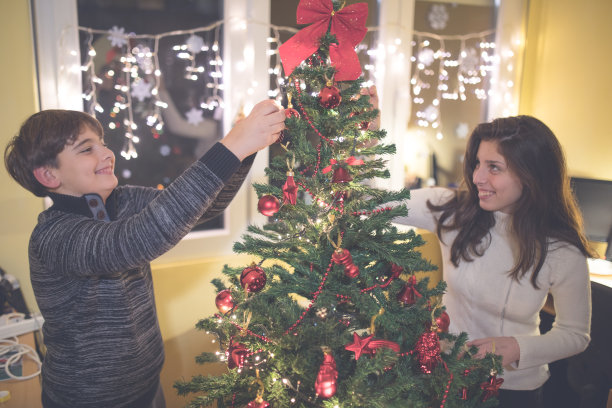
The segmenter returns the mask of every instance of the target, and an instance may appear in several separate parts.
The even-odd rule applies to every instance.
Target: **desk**
[[[592,282],[596,282],[602,285],[612,288],[612,262],[601,259],[594,259],[590,258],[587,260],[591,279]]]
[[[8,390],[11,396],[8,401],[0,403],[0,408],[42,408],[41,397],[41,391],[40,376],[26,380],[12,380],[14,379],[0,381],[0,390]],[[33,374],[38,369],[37,364],[27,357],[22,359],[22,369],[23,375]],[[33,331],[17,336],[20,343],[26,344],[35,349],[36,349]]]

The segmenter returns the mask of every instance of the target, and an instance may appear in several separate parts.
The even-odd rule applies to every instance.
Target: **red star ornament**
[[[374,335],[370,335],[362,338],[357,333],[353,333],[353,343],[346,345],[345,349],[349,351],[353,351],[355,354],[355,360],[359,360],[362,353],[368,354],[372,351],[368,347],[368,345],[372,339]]]
[[[489,379],[489,381],[481,384],[480,387],[483,391],[483,394],[481,398],[483,402],[490,398],[495,396],[495,397],[499,395],[499,389],[504,381],[502,378],[497,378],[494,372]]]

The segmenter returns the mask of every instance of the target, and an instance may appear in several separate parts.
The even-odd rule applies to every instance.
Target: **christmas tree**
[[[409,199],[410,191],[391,192],[371,187],[367,180],[389,177],[384,158],[395,153],[395,146],[382,143],[386,131],[367,129],[379,113],[361,93],[361,69],[354,48],[364,37],[367,6],[363,3],[346,6],[331,0],[302,1],[298,7],[298,23],[310,24],[281,46],[280,52],[287,80],[287,127],[279,141],[285,153],[272,159],[267,170],[270,183],[253,185],[259,197],[258,210],[271,219],[265,226],[250,226],[242,241],[234,244],[234,252],[254,255],[254,263],[238,268],[224,267],[225,279],[215,279],[218,313],[197,323],[198,328],[217,335],[221,348],[220,353],[204,353],[195,359],[200,363],[227,361],[228,372],[220,376],[200,376],[174,384],[180,394],[198,393],[188,406],[246,407],[494,407],[501,379],[495,378],[501,361],[492,354],[481,360],[472,359],[465,345],[468,336],[448,334],[449,319],[440,301],[446,284],[428,285],[429,278],[416,279],[415,271],[432,271],[434,267],[415,250],[425,242],[413,231],[400,231],[391,222],[409,210],[397,202]]]

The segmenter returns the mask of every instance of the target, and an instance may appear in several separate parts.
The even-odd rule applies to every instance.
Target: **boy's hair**
[[[12,138],[6,147],[4,154],[5,165],[10,175],[22,186],[37,196],[42,197],[48,195],[47,189],[37,181],[33,173],[34,169],[45,166],[58,167],[57,157],[66,145],[73,144],[81,133],[88,127],[102,139],[103,135],[103,129],[100,123],[90,114],[78,111],[64,110],[44,110],[29,117],[22,125],[18,134]]]

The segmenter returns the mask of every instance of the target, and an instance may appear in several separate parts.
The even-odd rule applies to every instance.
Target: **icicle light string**
[[[241,19],[226,19],[217,21],[206,26],[157,34],[145,34],[123,33],[123,29],[114,31],[89,28],[79,26],[78,30],[86,32],[88,36],[88,55],[82,67],[82,71],[90,73],[89,84],[91,88],[83,92],[83,98],[89,103],[88,110],[92,115],[101,114],[105,111],[96,99],[96,86],[103,81],[96,76],[94,62],[95,50],[92,45],[94,35],[110,35],[117,40],[127,43],[127,49],[123,51],[124,44],[121,45],[123,61],[126,74],[126,84],[120,87],[120,91],[125,94],[124,100],[117,109],[112,109],[115,114],[122,110],[126,110],[126,141],[122,154],[126,159],[138,157],[134,145],[138,139],[133,118],[132,85],[140,80],[138,69],[139,64],[134,54],[134,50],[129,48],[129,41],[137,39],[152,40],[154,44],[149,56],[153,61],[154,86],[149,95],[144,96],[153,98],[153,107],[147,118],[147,126],[155,129],[154,133],[163,129],[164,123],[160,110],[169,106],[159,95],[162,74],[159,63],[159,42],[162,38],[189,35],[193,36],[197,33],[214,31],[214,39],[212,49],[215,57],[209,62],[214,68],[210,75],[210,81],[206,86],[213,94],[200,104],[201,109],[215,109],[224,105],[220,93],[223,89],[222,76],[222,62],[219,46],[219,32],[223,24],[233,24],[236,20],[245,22]],[[271,45],[267,52],[270,59],[269,75],[275,75],[274,88],[268,91],[269,97],[277,99],[281,98],[280,91],[285,82],[278,52],[281,31],[295,33],[299,30],[293,27],[273,25],[265,22],[247,19],[246,23],[258,24],[269,27],[273,34],[268,40]],[[481,48],[495,48],[495,44],[484,40],[486,36],[493,34],[494,29],[481,32],[463,35],[445,36],[423,32],[413,32],[420,44],[420,38],[429,38],[441,41],[460,40],[462,44],[461,59],[465,52],[465,40],[481,38]],[[190,62],[186,69],[189,79],[196,80],[202,70],[195,66],[195,55],[201,50],[189,50],[191,55],[185,56]],[[451,93],[442,91],[442,97],[446,99],[456,99],[455,94],[464,101],[465,89],[463,82],[469,83],[470,78],[464,79],[458,71],[459,88]],[[333,142],[321,134],[306,115],[306,119],[320,137],[332,146]],[[495,63],[495,58],[484,54],[481,57],[485,65]],[[487,97],[485,90],[476,90],[477,95],[481,100]],[[419,126],[429,126],[426,120],[420,120]],[[379,27],[367,27],[368,32],[377,31]],[[481,71],[482,76],[490,69],[485,66]],[[416,97],[414,103],[423,103],[422,98]],[[417,86],[413,83],[413,89],[423,85],[422,81]],[[116,127],[119,123],[113,122],[110,126]],[[181,48],[188,50],[188,46],[184,44]],[[201,49],[208,52],[208,46]],[[320,55],[313,56],[321,60]],[[375,55],[368,52],[369,57]],[[419,74],[417,67],[415,75]],[[412,82],[416,79],[413,75]]]
[[[220,30],[223,24],[231,24],[235,19],[218,21],[206,26],[182,30],[176,30],[158,34],[143,34],[125,33],[115,27],[111,30],[94,29],[80,26],[78,30],[86,33],[88,54],[81,67],[82,71],[89,73],[89,88],[83,92],[83,98],[88,104],[88,112],[93,115],[100,114],[104,111],[96,97],[97,85],[103,81],[96,76],[94,60],[95,50],[92,46],[94,35],[107,35],[115,47],[122,49],[120,53],[124,83],[116,89],[123,95],[112,110],[112,117],[122,110],[126,110],[126,118],[123,123],[126,139],[121,154],[125,159],[136,158],[137,154],[134,144],[138,142],[138,138],[135,134],[136,127],[133,111],[132,85],[144,79],[139,75],[138,46],[131,47],[129,41],[134,40],[148,40],[153,42],[153,50],[148,51],[146,57],[152,60],[152,70],[144,75],[153,74],[154,85],[149,94],[147,89],[141,90],[146,98],[152,98],[153,106],[146,117],[146,124],[156,132],[162,130],[165,124],[160,110],[168,107],[168,103],[162,99],[159,92],[163,74],[160,68],[159,55],[159,43],[162,38],[191,35],[187,43],[199,32],[214,32],[214,39],[211,47],[203,44],[201,49],[189,49],[190,44],[182,44],[177,51],[186,51],[179,58],[190,60],[186,69],[186,79],[197,80],[198,74],[205,71],[205,67],[196,67],[196,56],[199,52],[212,50],[214,57],[208,61],[212,67],[206,86],[213,94],[200,104],[200,108],[207,109],[223,108],[224,104],[220,93],[223,89],[223,62],[219,45],[220,39]],[[270,75],[276,75],[276,89],[269,92],[270,97],[280,97],[279,89],[283,82],[278,47],[280,43],[280,31],[297,32],[296,28],[272,25],[247,19],[247,23],[265,24],[273,30],[274,35],[268,41],[277,45],[268,51],[269,58],[275,58],[273,67],[270,71]],[[113,129],[121,125],[113,120],[109,126]],[[195,38],[195,44],[199,45],[204,40]]]
[[[416,51],[412,57],[412,61],[417,63],[410,81],[413,95],[413,103],[417,106],[425,106],[416,111],[417,125],[421,127],[430,127],[435,130],[437,139],[443,139],[441,125],[442,121],[440,107],[442,99],[459,100],[463,101],[467,100],[466,91],[466,85],[475,85],[483,83],[484,79],[492,69],[496,61],[494,57],[489,56],[487,50],[496,46],[492,41],[487,42],[485,38],[494,34],[496,30],[487,30],[479,32],[462,35],[442,35],[426,32],[414,31],[414,44]],[[450,59],[451,56],[447,50],[447,44],[452,41],[460,41],[460,49],[456,59]],[[470,40],[479,40],[480,55],[469,54],[465,43]],[[429,89],[435,85],[435,95],[430,105],[426,105],[421,93],[425,89]],[[447,68],[456,68],[456,83],[453,91],[449,90],[448,82],[450,78]],[[487,93],[482,87],[475,89],[474,93],[478,99],[486,99]],[[439,63],[437,73],[428,68],[436,59]],[[435,40],[440,43],[436,51],[430,46],[430,40]],[[422,79],[422,75],[434,77],[433,83]],[[470,62],[476,66],[469,67]]]

